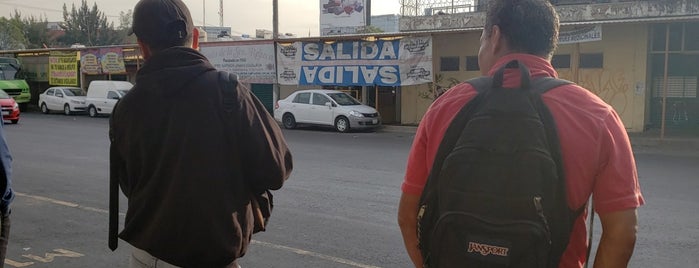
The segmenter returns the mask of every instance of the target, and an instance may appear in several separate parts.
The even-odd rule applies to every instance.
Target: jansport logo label
[[[506,257],[508,256],[509,248],[501,247],[490,245],[477,243],[473,242],[469,242],[468,251],[470,253],[476,252],[479,253],[484,256],[493,255],[501,256]]]

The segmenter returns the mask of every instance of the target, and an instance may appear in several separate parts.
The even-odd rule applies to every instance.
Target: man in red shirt
[[[602,225],[602,234],[595,260],[595,267],[626,267],[634,249],[637,226],[637,216],[636,209],[644,203],[638,182],[635,163],[627,133],[618,115],[611,106],[589,91],[573,83],[549,91],[541,97],[553,115],[560,141],[567,188],[568,206],[572,209],[581,208],[592,194],[595,211],[599,214]],[[484,75],[492,76],[499,67],[513,60],[518,60],[529,68],[532,79],[544,77],[558,77],[550,63],[550,59],[557,45],[559,22],[558,16],[552,5],[546,0],[490,0],[485,24],[480,41],[479,66]],[[437,151],[445,131],[460,109],[477,95],[471,84],[463,83],[452,88],[434,102],[426,113],[418,128],[408,159],[405,179],[402,185],[402,195],[399,206],[398,219],[408,254],[416,267],[423,267],[423,257],[418,247],[417,228],[418,204]],[[568,246],[561,259],[559,267],[582,267],[586,261],[587,245],[586,211],[575,222]],[[515,88],[520,84],[519,70],[513,69],[505,72],[504,87]]]

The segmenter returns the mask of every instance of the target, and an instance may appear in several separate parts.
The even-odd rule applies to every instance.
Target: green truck
[[[26,81],[22,79],[21,66],[20,62],[16,58],[0,57],[0,89],[4,91],[9,95],[15,99],[19,106],[21,111],[25,111],[30,101],[31,97],[30,88]]]

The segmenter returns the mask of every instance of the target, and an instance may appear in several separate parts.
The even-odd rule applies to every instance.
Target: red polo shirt
[[[543,99],[553,115],[560,140],[563,161],[567,184],[568,204],[570,208],[575,209],[584,205],[589,196],[593,194],[595,209],[599,214],[635,208],[645,203],[640,191],[635,163],[627,133],[618,115],[611,106],[589,91],[576,85],[566,85],[543,94]],[[405,179],[402,185],[402,191],[408,194],[421,195],[440,143],[447,128],[460,109],[475,96],[476,92],[470,84],[462,83],[449,90],[431,105],[419,125],[408,159]],[[582,267],[585,261],[587,246],[586,212],[576,220],[569,245],[561,260],[560,267]],[[557,73],[547,60],[536,56],[525,54],[510,54],[498,60],[488,75],[492,76],[497,68],[516,58],[529,68],[532,78],[549,77],[557,77]],[[506,70],[504,81],[504,87],[517,87],[520,82],[520,72],[515,70]]]

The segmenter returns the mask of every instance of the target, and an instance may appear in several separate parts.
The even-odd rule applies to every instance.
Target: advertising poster
[[[276,84],[275,55],[273,42],[265,44],[238,45],[226,46],[201,47],[202,54],[208,58],[210,62],[215,68],[237,74],[241,82],[260,84]]]
[[[103,48],[99,50],[100,58],[99,56],[103,74],[122,74],[126,73],[126,71],[123,56],[123,52],[121,48]]]
[[[411,37],[398,40],[384,41],[345,41],[328,44],[323,42],[296,42],[289,45],[278,44],[278,83],[284,85],[322,85],[367,86],[377,85],[386,86],[403,86],[427,83],[433,81],[432,64],[432,37]]]
[[[99,60],[99,49],[90,49],[88,50],[81,51],[81,62],[80,60],[81,68],[81,72],[85,74],[92,75],[97,75],[102,73],[101,66]]]
[[[49,58],[49,85],[66,86],[78,86],[78,66],[77,51],[68,52],[56,51],[51,51]]]
[[[366,23],[366,12],[364,0],[320,0],[320,36],[334,35],[353,34],[365,27]]]

